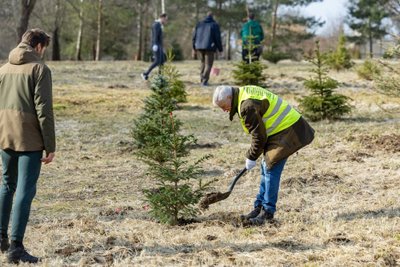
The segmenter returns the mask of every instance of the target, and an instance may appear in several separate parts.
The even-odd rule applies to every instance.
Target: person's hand
[[[55,156],[55,153],[53,152],[47,154],[46,152],[46,157],[42,158],[41,161],[45,164],[51,163],[53,160]]]
[[[246,169],[249,170],[250,170],[256,166],[256,161],[250,160],[251,159],[246,159],[246,163],[245,166],[246,164]]]
[[[153,45],[152,48],[153,52],[157,52],[158,50],[158,46],[157,45]]]

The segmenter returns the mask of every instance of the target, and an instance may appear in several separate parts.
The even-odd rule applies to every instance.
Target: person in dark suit
[[[155,67],[163,65],[165,61],[165,55],[163,49],[163,33],[162,29],[165,24],[167,23],[168,19],[168,15],[164,13],[160,15],[159,19],[154,22],[152,26],[152,45],[153,57],[154,59],[148,70],[142,73],[141,76],[144,80],[147,80],[149,75],[151,72]]]

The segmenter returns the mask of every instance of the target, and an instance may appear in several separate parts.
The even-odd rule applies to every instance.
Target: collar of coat
[[[231,105],[231,109],[229,114],[229,118],[231,122],[232,121],[234,116],[238,111],[238,102],[239,92],[239,88],[232,87],[233,93],[232,101]]]

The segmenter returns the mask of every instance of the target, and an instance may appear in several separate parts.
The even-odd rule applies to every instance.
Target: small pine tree
[[[175,57],[172,50],[168,50],[167,55],[167,61],[164,65],[161,71],[162,74],[166,79],[169,85],[170,89],[169,95],[177,101],[177,103],[182,103],[187,102],[187,94],[185,90],[185,85],[182,80],[180,80],[181,75],[178,71],[177,69],[172,63]]]
[[[326,61],[320,53],[319,41],[316,41],[315,57],[309,59],[308,61],[312,63],[315,67],[312,71],[317,76],[309,79],[304,82],[305,87],[311,91],[311,96],[307,96],[300,100],[300,106],[305,116],[314,121],[325,119],[331,120],[340,118],[341,116],[350,112],[352,107],[346,102],[350,99],[343,95],[334,93],[334,89],[338,87],[339,82],[327,76]]]
[[[144,100],[144,111],[138,119],[134,120],[134,127],[132,130],[132,134],[134,141],[134,145],[138,148],[137,155],[141,157],[149,158],[159,162],[163,162],[170,156],[160,147],[159,144],[161,142],[160,137],[165,130],[162,126],[166,124],[166,118],[168,118],[170,112],[174,111],[175,101],[170,96],[170,89],[166,80],[163,76],[157,74],[151,81],[150,89],[154,92]]]
[[[339,35],[338,46],[337,45],[336,51],[328,53],[327,56],[327,62],[330,67],[338,71],[342,70],[343,69],[350,69],[354,64],[355,63],[351,61],[351,56],[345,45],[346,43],[346,39],[345,37],[343,34]]]
[[[149,175],[157,179],[158,187],[154,189],[144,190],[145,197],[149,202],[152,209],[150,211],[153,216],[162,222],[174,225],[178,224],[181,220],[195,216],[198,210],[195,206],[200,200],[208,184],[203,185],[201,181],[196,179],[204,172],[199,164],[210,157],[206,156],[190,165],[185,158],[189,152],[189,147],[196,142],[192,134],[187,136],[179,134],[179,126],[178,121],[172,113],[169,119],[164,126],[165,131],[158,137],[160,141],[159,145],[166,155],[170,155],[164,162],[159,162],[151,160],[146,161],[149,166]],[[193,183],[194,179],[198,181],[197,189],[194,189]]]
[[[355,68],[358,75],[360,78],[372,81],[376,77],[380,75],[381,74],[381,70],[377,63],[376,63],[371,59],[366,59],[363,64]]]
[[[182,124],[173,114],[175,100],[170,97],[170,88],[168,83],[162,75],[158,75],[152,80],[151,85],[152,94],[144,100],[145,105],[143,113],[134,122],[134,126],[132,130],[132,134],[136,148],[135,154],[144,162],[149,166],[148,175],[156,181],[157,187],[155,188],[144,190],[144,194],[151,207],[151,214],[161,222],[168,223],[173,225],[178,224],[181,219],[195,215],[197,211],[195,206],[199,201],[207,187],[209,183],[203,185],[199,177],[203,172],[200,163],[207,159],[208,155],[191,164],[185,159],[189,154],[190,148],[196,141],[195,137],[191,135],[186,136],[179,133]],[[195,179],[198,183],[197,189],[194,189],[193,182]]]
[[[263,75],[262,71],[268,67],[264,65],[259,61],[255,61],[252,51],[260,45],[255,45],[254,42],[255,36],[250,34],[247,38],[247,44],[244,44],[244,48],[248,49],[249,52],[247,56],[249,61],[249,63],[243,60],[236,64],[235,63],[236,69],[233,70],[233,76],[237,85],[241,86],[248,85],[255,85],[262,86],[265,79]]]
[[[235,83],[240,86],[249,85],[255,85],[262,86],[266,78],[264,77],[262,72],[267,67],[264,65],[259,61],[252,61],[254,62],[248,64],[244,61],[240,61],[240,62],[234,65],[238,68],[233,70],[233,76],[235,80]]]
[[[379,61],[385,70],[384,72],[381,72],[375,76],[375,89],[379,92],[383,94],[396,97],[400,97],[400,69],[395,67],[384,61]],[[392,58],[400,58],[400,36],[397,36],[397,45],[393,46],[388,49],[388,55]]]
[[[287,59],[290,59],[291,56],[287,53],[279,50],[275,48],[267,51],[262,54],[262,58],[270,62],[270,63],[277,64],[279,61]]]

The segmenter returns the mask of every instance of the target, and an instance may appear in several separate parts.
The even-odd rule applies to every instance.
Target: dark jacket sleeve
[[[224,51],[223,50],[221,38],[221,35],[219,25],[216,23],[215,22],[213,34],[213,38],[217,48],[219,51],[220,52]]]
[[[152,30],[152,45],[162,46],[162,31],[161,24],[159,22],[155,22],[153,25]]]
[[[249,99],[244,101],[241,105],[241,115],[244,120],[245,125],[252,137],[251,146],[247,152],[246,157],[251,160],[256,160],[262,153],[263,155],[264,148],[267,142],[267,136],[265,126],[263,121],[262,116],[268,108],[269,104],[268,100],[259,101],[261,100],[253,100]]]
[[[52,81],[51,72],[49,68],[45,65],[37,65],[36,73],[37,71],[37,77],[35,89],[34,94],[34,100],[36,112],[44,144],[44,148],[47,153],[55,152],[56,147],[55,132],[52,97]]]

